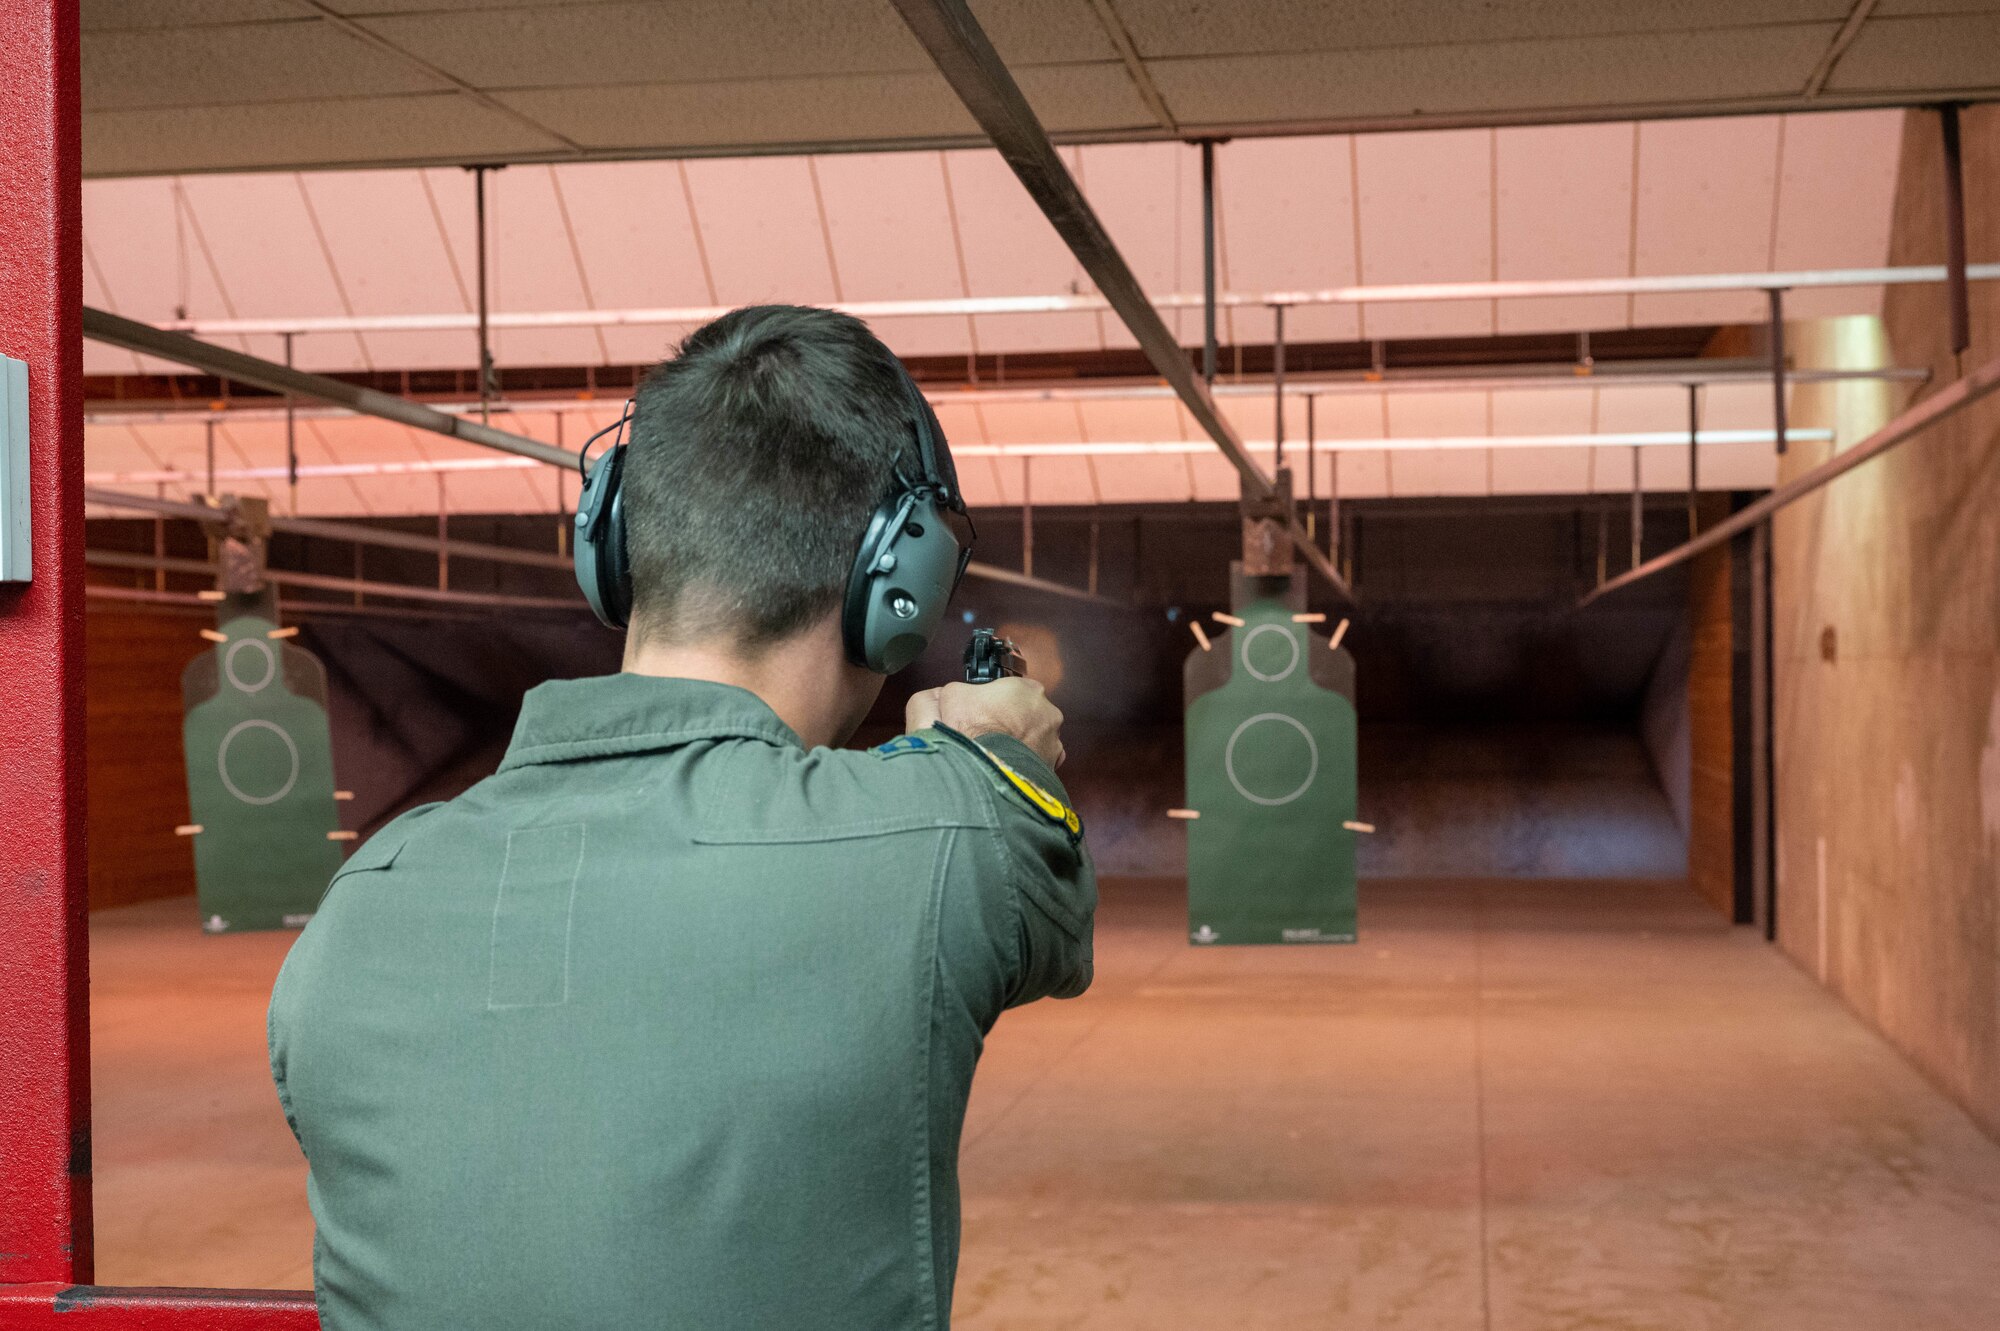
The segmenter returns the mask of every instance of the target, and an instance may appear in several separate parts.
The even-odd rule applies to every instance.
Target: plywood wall
[[[173,830],[188,817],[181,737],[182,710],[179,686],[181,670],[204,646],[197,632],[209,619],[103,607],[100,603],[87,614],[87,819],[89,896],[92,909],[195,892],[191,849]]]
[[[2000,405],[1988,400],[1937,426],[1780,515],[1774,529],[1774,634],[1778,939],[1790,956],[1883,1033],[1989,1129],[2000,1135]],[[2000,354],[2000,287],[1972,285],[1972,344],[1961,361],[1948,349],[1945,292],[1939,286],[1893,288],[1880,326],[1862,320],[1799,328],[1802,364],[1857,363],[1883,357],[1932,370],[1931,394]],[[1916,110],[1908,114],[1889,262],[1933,265],[1943,261],[1942,169],[1937,116]],[[2000,106],[1974,106],[1964,113],[1968,249],[1976,261],[2000,255]],[[1799,390],[1799,423],[1833,425],[1844,448],[1902,407],[1884,387],[1845,383]],[[1829,444],[1797,446],[1784,471],[1794,475],[1826,457]]]

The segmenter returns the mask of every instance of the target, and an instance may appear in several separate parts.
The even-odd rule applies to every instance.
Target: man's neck
[[[683,643],[643,640],[637,632],[628,637],[623,671],[642,675],[703,680],[740,687],[758,696],[798,735],[807,749],[844,742],[853,726],[853,705],[840,675],[846,668],[841,648],[837,618],[829,620],[750,654],[742,651],[733,643],[711,639]]]

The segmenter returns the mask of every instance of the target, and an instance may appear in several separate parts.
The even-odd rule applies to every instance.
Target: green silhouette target
[[[1343,825],[1357,814],[1357,731],[1351,658],[1292,617],[1299,595],[1239,578],[1238,626],[1216,634],[1210,651],[1195,650],[1186,662],[1186,801],[1200,816],[1188,823],[1189,939],[1196,944],[1281,944],[1353,942],[1356,936],[1356,833]]]
[[[297,927],[308,921],[342,859],[340,845],[328,837],[338,827],[324,668],[310,652],[269,636],[276,626],[258,615],[241,615],[220,626],[225,638],[188,665],[183,674],[184,750],[192,822],[200,827],[193,840],[202,927],[210,932]]]

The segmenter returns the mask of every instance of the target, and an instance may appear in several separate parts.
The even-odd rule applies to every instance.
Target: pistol
[[[1020,677],[1026,674],[1026,660],[1011,640],[1000,636],[992,629],[979,628],[974,630],[965,650],[963,661],[965,682],[976,684],[988,683],[1004,677]]]

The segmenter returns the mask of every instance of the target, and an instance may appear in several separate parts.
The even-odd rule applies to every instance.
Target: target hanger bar
[[[1712,548],[1768,519],[1772,514],[2000,389],[2000,358],[1984,364],[1931,397],[1917,403],[1865,439],[1776,489],[1697,537],[1602,584],[1579,601],[1579,608]]]
[[[1181,402],[1239,473],[1245,494],[1262,499],[1274,494],[1273,482],[1250,456],[1196,374],[1191,363],[1083,195],[1021,91],[964,0],[892,0],[905,23],[1096,286],[1098,292],[1127,327],[1159,375],[1174,389]],[[1287,530],[1300,555],[1345,599],[1354,600],[1352,590],[1293,515],[1288,515]]]
[[[564,571],[572,569],[572,560],[567,556],[459,540],[445,542],[412,533],[397,532],[349,522],[272,516],[268,521],[275,532],[428,553],[447,549],[452,556]],[[85,489],[85,503],[213,523],[227,518],[225,511],[194,504],[92,488]],[[1119,603],[1070,586],[973,561],[967,568],[967,576],[1005,583],[1060,596],[1108,605]],[[351,582],[335,578],[339,590],[351,589]],[[155,567],[149,564],[131,567]]]
[[[362,524],[271,515],[268,522],[274,532],[429,553],[447,549],[452,556],[569,572],[573,563],[567,556],[455,539],[447,543],[413,533],[397,532]],[[84,491],[85,504],[133,510],[212,523],[228,520],[228,510],[89,487]]]
[[[1542,279],[1344,286],[1331,288],[1217,293],[1216,304],[1225,308],[1248,308],[1631,295],[1652,295],[1933,283],[1947,280],[1945,266],[1915,266],[1615,277],[1588,279]],[[476,313],[177,319],[161,325],[163,329],[204,336],[474,331],[479,325]],[[1100,312],[1116,308],[1108,297],[1095,293],[835,302],[826,307],[864,319]],[[487,316],[490,329],[566,329],[703,324],[730,312],[733,306],[702,306],[499,312]],[[1204,303],[1200,293],[1167,293],[1149,299],[1155,309],[1201,309]],[[2000,280],[2000,264],[1969,265],[1968,280]]]
[[[262,576],[269,583],[429,602],[502,608],[562,611],[584,611],[587,607],[580,598],[556,598],[451,590],[397,583],[386,583],[268,568]],[[206,561],[115,551],[85,550],[85,562],[91,566],[120,569],[150,570],[213,576],[218,567]]]
[[[429,459],[412,462],[391,461],[300,465],[296,470],[282,465],[220,468],[211,473],[165,468],[124,472],[95,472],[86,474],[87,485],[171,484],[202,485],[211,474],[217,482],[286,479],[294,475],[302,479],[399,476],[534,469],[544,465],[531,459],[503,456],[499,458]]]
[[[555,466],[576,468],[578,456],[566,450],[448,414],[407,399],[303,371],[87,307],[81,313],[85,337],[275,392],[314,400]]]
[[[1370,371],[1288,373],[1284,394],[1289,400],[1356,393],[1425,393],[1527,389],[1606,389],[1746,383],[1768,385],[1772,374],[1767,360],[1695,360],[1598,363],[1585,375],[1569,362],[1496,366],[1484,374],[1467,375],[1462,367],[1418,367],[1386,370],[1379,379]],[[972,385],[926,389],[927,399],[939,407],[1024,402],[1159,400],[1176,396],[1172,388],[1158,381],[1123,381],[1096,386],[1054,385],[998,388]],[[162,406],[156,401],[127,409],[106,399],[84,414],[85,425],[182,425],[209,419],[248,423],[284,421],[284,409],[256,404],[254,400]],[[615,420],[626,398],[559,398],[513,398],[502,410],[516,416],[564,416],[578,414]],[[1852,370],[1788,370],[1789,384],[1856,381],[1927,382],[1932,373],[1912,366]],[[1243,380],[1212,385],[1214,397],[1270,397],[1269,376],[1247,374]],[[353,419],[354,411],[325,405],[294,410],[294,419]],[[449,414],[472,414],[480,410],[476,402],[431,401],[425,405]],[[484,462],[485,467],[520,465],[497,459]],[[457,460],[453,465],[474,466],[470,460]]]

